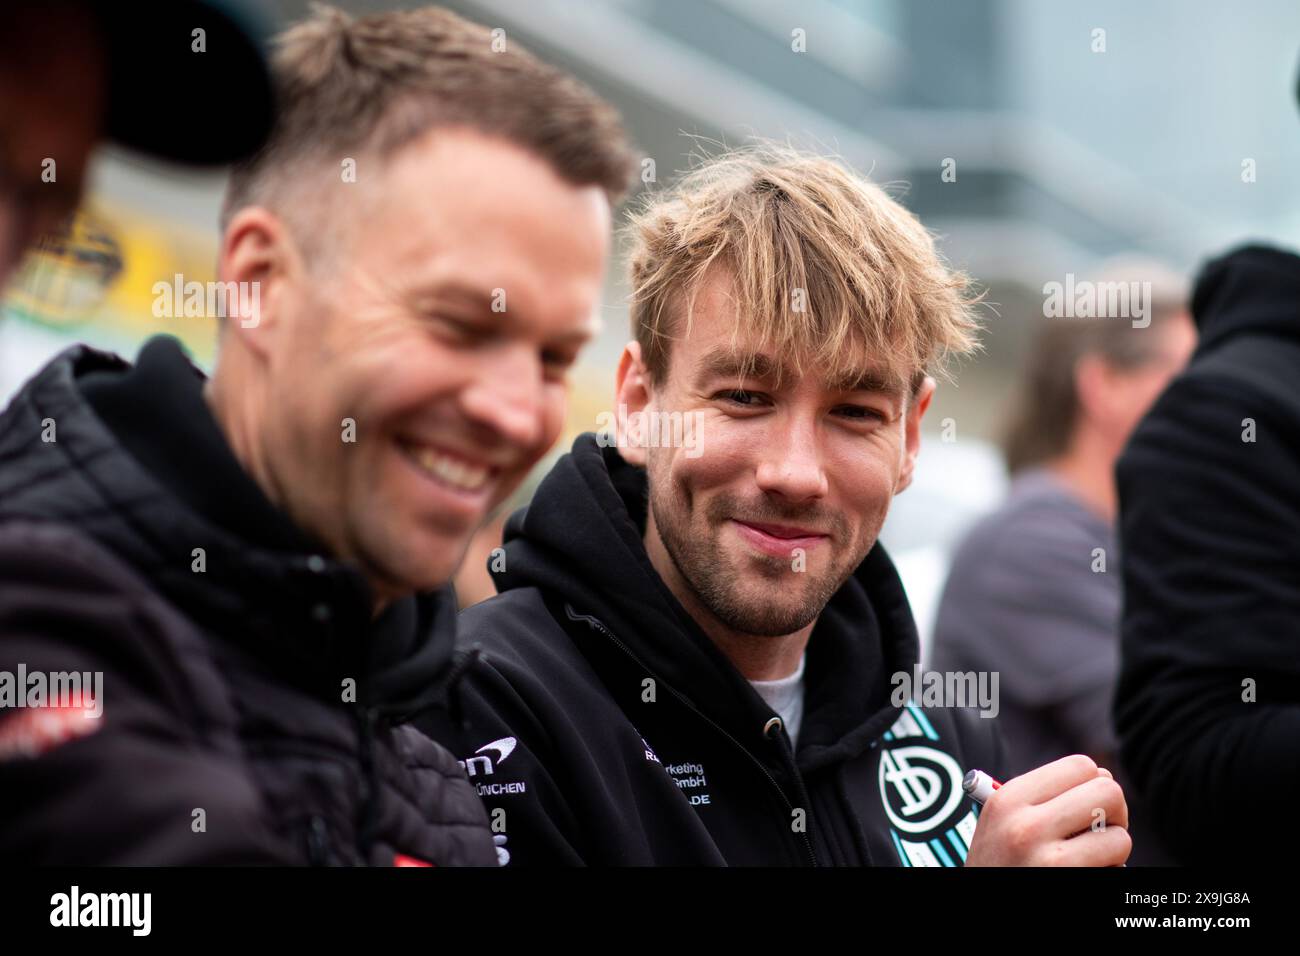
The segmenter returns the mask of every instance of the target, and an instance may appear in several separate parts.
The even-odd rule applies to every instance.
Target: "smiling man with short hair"
[[[134,364],[82,345],[60,354],[27,385],[0,419],[0,669],[103,671],[102,719],[64,707],[33,722],[0,708],[0,860],[58,863],[492,864],[496,859],[483,810],[451,754],[410,725],[413,714],[441,705],[451,679],[455,600],[447,586],[478,526],[557,439],[564,413],[566,371],[591,333],[607,257],[611,208],[631,175],[632,159],[616,113],[586,88],[514,45],[497,53],[488,29],[434,7],[354,18],[320,7],[281,38],[276,60],[282,118],[266,149],[234,172],[223,216],[219,279],[257,290],[255,312],[226,315],[214,374],[207,380],[171,338],[150,339]]]
[[[486,653],[464,682],[460,754],[492,817],[502,858],[516,864],[958,865],[968,863],[1120,864],[1129,852],[1123,796],[1113,779],[1084,756],[1069,758],[1007,782],[981,813],[960,789],[966,769],[1001,773],[1001,753],[991,723],[960,709],[896,705],[892,675],[912,673],[919,642],[902,584],[877,538],[893,497],[910,483],[925,413],[944,357],[973,349],[976,329],[964,277],[945,268],[921,224],[885,193],[833,160],[765,147],[719,157],[650,202],[633,223],[633,335],[617,370],[617,397],[626,421],[678,416],[694,435],[692,444],[661,440],[675,430],[640,427],[611,441],[582,435],[507,527],[504,560],[494,564],[500,595],[462,613],[460,641]],[[1110,826],[1088,833],[1098,807]]]

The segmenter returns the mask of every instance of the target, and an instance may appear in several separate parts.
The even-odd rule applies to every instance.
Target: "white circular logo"
[[[884,750],[880,756],[879,781],[883,805],[890,820],[900,831],[915,834],[935,829],[957,807],[963,796],[961,786],[962,770],[948,753],[926,746],[905,746]]]

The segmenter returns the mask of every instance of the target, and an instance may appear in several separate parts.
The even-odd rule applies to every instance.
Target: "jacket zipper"
[[[361,804],[357,840],[364,866],[369,863],[369,851],[374,835],[377,813],[378,784],[374,761],[373,748],[376,712],[372,709],[358,704],[354,712],[357,724],[359,743],[359,758],[361,766]]]
[[[305,836],[306,840],[309,863],[312,866],[327,866],[330,862],[330,857],[328,845],[328,830],[322,818],[318,815],[313,814],[309,819]]]
[[[707,723],[739,749],[764,775],[780,795],[787,807],[792,811],[796,809],[784,791],[760,760],[746,747],[724,728],[694,706],[690,701],[643,663],[640,658],[598,619],[590,615],[580,615],[566,602],[565,609],[571,620],[582,621],[596,627],[643,670],[661,684],[689,710]],[[814,867],[819,866],[815,851],[806,831],[799,834],[807,853],[810,865]],[[795,781],[806,799],[807,795],[797,768],[792,766]],[[807,807],[804,812],[811,821],[811,807]]]

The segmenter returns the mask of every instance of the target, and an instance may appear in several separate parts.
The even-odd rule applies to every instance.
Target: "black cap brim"
[[[163,159],[194,165],[221,165],[247,157],[264,143],[274,120],[273,85],[266,57],[266,29],[250,10],[234,3],[205,0],[138,0],[130,4],[94,3],[106,37],[109,54],[107,136],[118,143]]]

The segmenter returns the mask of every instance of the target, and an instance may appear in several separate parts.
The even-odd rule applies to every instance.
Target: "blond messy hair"
[[[915,390],[927,374],[942,375],[948,358],[976,350],[978,326],[967,276],[947,268],[918,219],[879,188],[833,159],[765,143],[708,159],[665,193],[651,195],[629,223],[632,328],[653,384],[661,383],[667,374],[671,341],[678,336],[678,319],[690,321],[694,300],[706,272],[718,264],[729,272],[738,320],[734,341],[744,327],[757,333],[755,352],[771,352],[802,376],[805,367],[815,367],[830,380],[851,380],[866,364]]]

